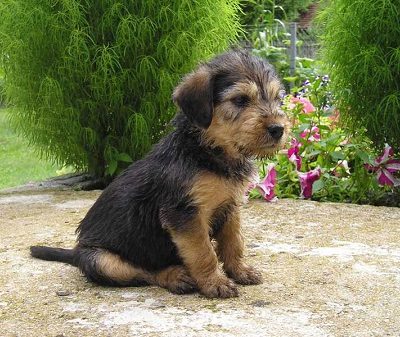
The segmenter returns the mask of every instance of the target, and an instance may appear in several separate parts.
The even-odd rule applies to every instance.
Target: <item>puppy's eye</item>
[[[235,97],[231,100],[237,107],[242,108],[246,106],[247,106],[250,101],[249,97],[244,95],[240,95],[242,96],[237,96]]]

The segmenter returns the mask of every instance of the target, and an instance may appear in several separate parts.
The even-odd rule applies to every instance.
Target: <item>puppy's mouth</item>
[[[241,143],[238,142],[234,144],[237,152],[247,157],[251,157],[264,158],[271,157],[275,155],[282,149],[286,147],[286,143],[288,135],[286,128],[279,137],[273,137],[269,134],[265,132],[262,136],[254,137],[251,142]]]
[[[256,157],[260,157],[261,158],[266,157],[270,157],[276,154],[283,146],[282,146],[278,143],[274,143],[272,144],[271,144],[258,148],[255,152]]]
[[[248,157],[265,158],[273,156],[280,150],[284,147],[284,143],[279,141],[274,141],[272,142],[255,144],[254,146],[239,146],[238,149],[241,154]]]

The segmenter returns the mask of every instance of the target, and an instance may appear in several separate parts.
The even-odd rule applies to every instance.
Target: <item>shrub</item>
[[[0,108],[1,108],[5,101],[4,90],[4,77],[3,72],[0,68]]]
[[[398,0],[377,1],[369,0],[336,0],[329,3],[321,17],[321,23],[326,22],[323,37],[323,55],[331,75],[337,97],[341,97],[337,103],[345,122],[355,130],[361,127],[366,127],[368,136],[378,148],[382,148],[385,143],[390,143],[398,152],[400,148],[400,28],[399,20],[400,8]]]
[[[238,0],[203,0],[194,2],[185,0],[162,2],[151,0],[134,1],[122,0],[118,1],[70,0],[60,1],[9,0],[0,2],[0,65],[5,71],[5,90],[9,103],[15,108],[10,116],[12,125],[38,147],[41,154],[65,165],[71,165],[78,169],[87,169],[99,177],[113,175],[133,160],[140,158],[161,136],[175,110],[170,99],[173,87],[182,75],[191,69],[198,61],[224,49],[236,38],[238,27],[236,16]]]

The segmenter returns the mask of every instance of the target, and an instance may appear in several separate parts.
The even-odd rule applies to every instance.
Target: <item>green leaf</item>
[[[365,163],[370,163],[371,161],[370,155],[367,153],[363,151],[356,151],[356,155]]]
[[[129,163],[133,162],[132,158],[126,153],[119,153],[117,156],[117,160],[120,161]]]
[[[116,171],[118,167],[118,162],[116,160],[109,162],[109,163],[106,169],[106,173],[107,175],[111,175],[112,176]]]
[[[314,150],[305,156],[308,158],[313,157],[320,154],[322,152],[319,150]]]
[[[318,124],[318,128],[321,130],[331,131],[331,127],[327,125],[322,124]]]
[[[313,185],[312,189],[313,193],[315,193],[319,191],[324,188],[325,185],[323,180],[321,179],[318,180],[313,183]]]
[[[331,156],[334,161],[342,160],[346,158],[345,154],[343,152],[339,151],[335,151],[335,152],[330,153]]]
[[[289,77],[284,77],[284,81],[285,80],[290,83],[296,82],[295,81],[299,78],[297,77],[293,77],[287,76]]]

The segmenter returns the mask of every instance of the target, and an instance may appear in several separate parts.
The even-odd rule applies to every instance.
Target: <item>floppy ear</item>
[[[190,122],[199,127],[204,128],[208,128],[212,121],[213,109],[213,82],[211,74],[204,67],[199,69],[195,72],[188,75],[183,79],[182,83],[175,88],[173,95],[173,100],[185,115],[186,115]]]

